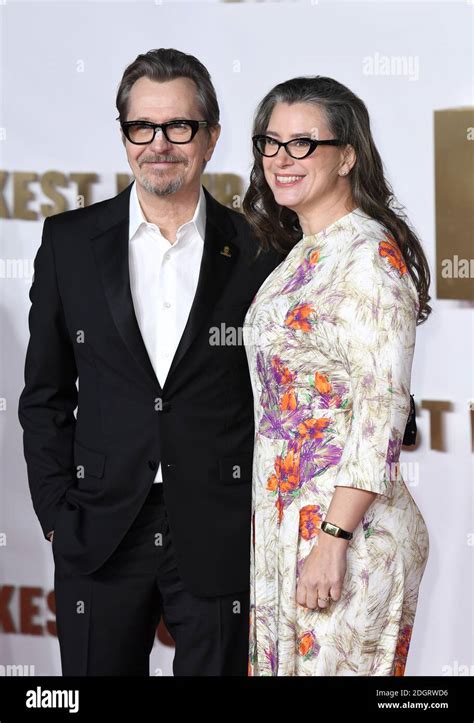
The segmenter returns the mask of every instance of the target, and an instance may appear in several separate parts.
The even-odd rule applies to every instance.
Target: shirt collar
[[[144,215],[138,197],[136,187],[136,181],[134,181],[130,193],[129,216],[129,240],[133,240],[132,239],[142,224],[149,224]],[[206,201],[203,187],[201,184],[199,197],[194,214],[191,220],[182,224],[178,229],[178,233],[182,229],[189,227],[193,227],[197,232],[204,243],[206,222]]]

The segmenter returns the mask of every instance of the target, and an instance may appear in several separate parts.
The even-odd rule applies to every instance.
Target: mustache
[[[165,155],[159,156],[142,158],[139,163],[140,166],[145,163],[166,162],[171,162],[176,163],[181,162],[184,160],[173,156]]]

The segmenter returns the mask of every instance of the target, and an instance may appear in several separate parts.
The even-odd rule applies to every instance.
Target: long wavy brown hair
[[[353,200],[369,216],[382,224],[398,245],[418,293],[419,305],[417,324],[424,323],[432,310],[429,303],[430,271],[426,257],[416,233],[410,226],[403,208],[395,198],[391,186],[385,177],[382,161],[372,136],[368,111],[363,101],[345,86],[332,78],[320,76],[296,77],[277,85],[262,99],[255,113],[252,135],[266,133],[272,112],[277,103],[313,103],[322,109],[332,136],[353,147],[356,154],[356,161],[348,176]],[[271,247],[285,256],[302,236],[302,230],[296,213],[288,208],[277,204],[272,191],[265,179],[261,155],[254,149],[254,162],[250,178],[250,184],[243,202],[243,210],[263,251]]]

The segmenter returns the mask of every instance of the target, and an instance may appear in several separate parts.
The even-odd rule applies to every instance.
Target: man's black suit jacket
[[[206,596],[222,595],[249,588],[251,489],[254,424],[253,399],[244,344],[210,344],[210,328],[226,329],[239,327],[258,288],[282,259],[275,252],[262,253],[255,262],[256,242],[244,217],[218,203],[205,188],[207,221],[198,285],[191,312],[163,388],[158,381],[139,330],[130,290],[128,248],[130,186],[112,199],[45,219],[42,242],[35,259],[29,318],[30,337],[25,362],[25,385],[19,400],[19,413],[32,502],[45,536],[54,529],[53,549],[67,567],[86,575],[98,569],[118,546],[143,504],[161,461],[165,501],[180,575],[191,593]]]

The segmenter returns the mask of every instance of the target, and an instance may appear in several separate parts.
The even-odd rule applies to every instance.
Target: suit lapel
[[[128,217],[108,229],[99,236],[93,239],[93,247],[97,263],[99,267],[105,292],[112,317],[119,332],[128,349],[155,388],[158,388],[158,396],[161,388],[150,359],[140,331],[134,308],[130,285],[128,255],[129,231]]]
[[[130,185],[114,198],[104,204],[98,223],[99,231],[92,236],[92,248],[100,273],[112,318],[125,344],[159,397],[163,391],[157,378],[138,325],[131,292],[129,268],[129,209]],[[225,209],[204,189],[206,200],[206,230],[197,288],[188,319],[165,381],[164,390],[168,387],[175,371],[186,355],[193,341],[220,295],[235,265],[239,249],[231,240],[235,235],[235,229]]]
[[[206,228],[204,246],[197,287],[187,323],[173,359],[165,382],[164,389],[169,386],[177,366],[181,363],[193,341],[221,294],[235,266],[240,248],[231,240],[235,235],[235,230],[224,208],[214,200],[205,188],[206,200]]]

